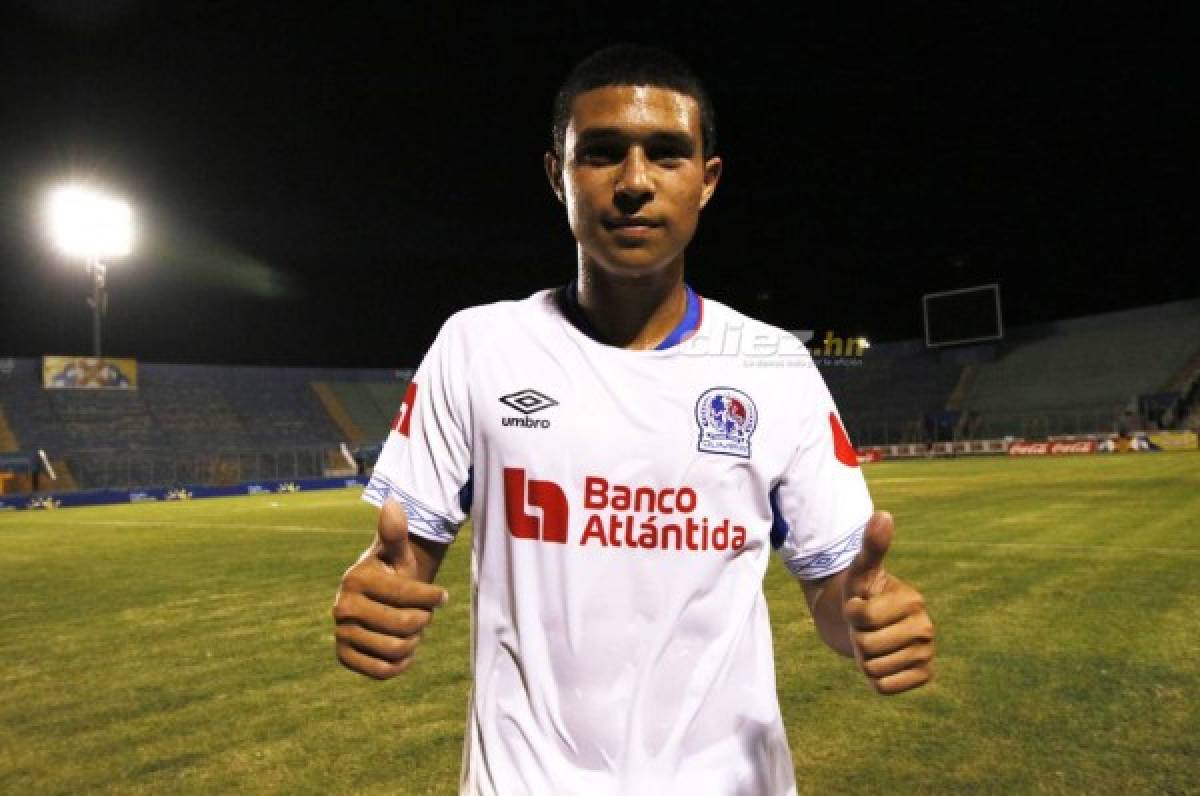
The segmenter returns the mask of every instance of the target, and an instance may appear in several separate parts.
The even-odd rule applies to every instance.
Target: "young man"
[[[786,794],[795,792],[793,765],[777,702],[770,628],[761,584],[772,548],[800,580],[822,639],[840,654],[854,657],[877,691],[897,694],[930,678],[934,630],[918,593],[885,571],[881,562],[891,541],[891,518],[873,508],[855,456],[825,385],[802,345],[788,346],[789,335],[695,294],[684,282],[684,251],[721,176],[711,104],[696,78],[671,55],[638,46],[600,51],[576,67],[560,91],[546,172],[578,244],[578,278],[565,288],[459,312],[445,324],[411,384],[364,497],[381,508],[377,541],[344,576],[334,609],[338,658],[348,668],[382,680],[409,667],[423,628],[448,595],[432,583],[445,550],[468,515],[473,519],[473,685],[461,788],[466,794]],[[727,350],[731,331],[765,357]]]

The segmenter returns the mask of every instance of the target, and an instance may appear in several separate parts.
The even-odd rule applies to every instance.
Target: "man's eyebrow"
[[[601,143],[625,143],[637,140],[647,145],[668,146],[684,149],[690,152],[695,148],[695,142],[690,134],[676,132],[656,131],[644,136],[633,135],[626,131],[616,128],[589,128],[580,132],[577,138],[577,145],[585,145]]]

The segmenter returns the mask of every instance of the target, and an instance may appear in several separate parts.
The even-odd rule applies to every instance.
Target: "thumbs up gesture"
[[[388,679],[406,670],[412,663],[415,650],[432,618],[432,611],[446,603],[448,595],[445,590],[430,583],[445,547],[429,552],[423,547],[415,548],[408,535],[406,513],[398,503],[388,499],[381,508],[375,542],[343,576],[333,607],[337,658],[347,668],[378,680]]]
[[[875,689],[882,694],[895,694],[921,686],[931,679],[934,654],[934,626],[926,610],[922,594],[885,570],[884,561],[893,537],[894,521],[888,512],[876,511],[866,527],[862,550],[848,569],[844,580],[842,609],[856,661]]]

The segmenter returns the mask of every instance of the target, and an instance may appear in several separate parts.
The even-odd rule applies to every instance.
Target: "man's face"
[[[566,205],[570,227],[585,257],[607,270],[630,274],[654,272],[680,259],[697,226],[699,214],[715,190],[722,164],[718,157],[704,160],[699,105],[693,98],[669,89],[641,86],[609,86],[588,91],[576,97],[565,136],[562,162],[551,152],[546,157],[546,170],[557,195]]]

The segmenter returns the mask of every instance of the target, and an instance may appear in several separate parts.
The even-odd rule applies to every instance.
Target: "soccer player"
[[[376,541],[345,574],[334,606],[337,658],[349,669],[383,680],[411,666],[424,627],[449,595],[433,582],[444,553],[467,517],[473,519],[472,678],[461,787],[465,794],[794,794],[794,769],[776,695],[772,642],[762,581],[772,549],[799,580],[821,638],[838,653],[853,658],[876,690],[889,695],[920,686],[931,678],[933,627],[920,594],[882,566],[892,535],[892,518],[874,510],[857,459],[826,387],[803,345],[787,334],[695,293],[684,281],[684,253],[721,176],[712,106],[701,84],[677,58],[656,49],[625,46],[600,51],[577,66],[559,92],[545,170],[577,242],[577,275],[567,286],[459,312],[446,322],[411,382],[364,497],[381,508]]]

